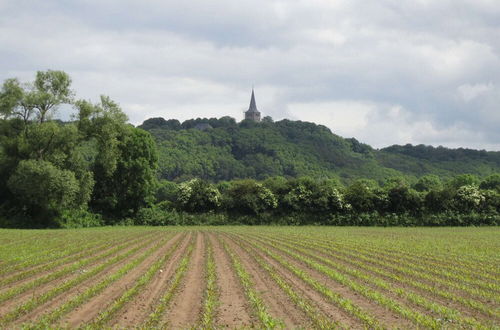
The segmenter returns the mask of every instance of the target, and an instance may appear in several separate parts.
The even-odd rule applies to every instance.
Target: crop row
[[[80,272],[77,276],[70,279],[41,294],[34,296],[12,310],[0,317],[0,327],[17,319],[21,316],[26,314],[39,306],[69,290],[81,283],[92,278],[100,273],[105,271],[110,267],[132,256],[137,252],[151,244],[155,239],[143,242],[139,245],[130,249],[122,249],[122,252],[93,267],[88,269],[84,272]],[[162,246],[165,238],[155,242],[143,255],[144,258],[151,254]]]
[[[297,247],[298,243],[294,245],[281,242],[281,246],[284,246],[289,249],[296,251],[293,255],[296,257],[301,253],[298,260],[304,261],[303,256],[319,261],[321,265],[327,266],[342,275],[350,278],[350,281],[356,280],[360,283],[366,283],[377,289],[381,292],[389,292],[413,304],[421,307],[432,313],[439,315],[442,322],[451,322],[476,327],[482,326],[474,319],[463,316],[457,311],[429,300],[415,292],[413,292],[406,287],[404,289],[373,275],[374,274],[380,275],[380,273],[386,277],[417,287],[422,288],[423,287],[413,283],[410,279],[397,276],[388,272],[384,272],[376,268],[370,267],[357,262],[355,258],[347,259],[342,259],[341,262],[322,257],[318,251],[304,249]],[[411,319],[425,326],[430,326],[432,323],[424,324],[417,319],[422,317],[416,313]],[[343,265],[348,263],[353,264],[359,267],[359,269],[350,268]],[[489,309],[481,305],[485,308],[484,313],[492,313]],[[402,311],[400,313],[407,317],[412,316],[409,314],[404,315]],[[433,292],[432,288],[425,288]]]

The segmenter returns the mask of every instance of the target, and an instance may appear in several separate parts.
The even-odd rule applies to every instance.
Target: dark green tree
[[[54,220],[64,209],[78,208],[84,206],[86,202],[79,199],[78,196],[80,190],[79,183],[72,171],[59,169],[51,163],[43,160],[23,160],[19,164],[14,172],[9,179],[7,184],[17,201],[29,215],[35,219],[34,226],[54,226]]]

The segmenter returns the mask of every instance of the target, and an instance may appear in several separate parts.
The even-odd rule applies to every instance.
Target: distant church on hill
[[[257,110],[254,92],[253,88],[252,87],[252,92],[250,104],[249,108],[245,113],[245,119],[247,120],[251,120],[256,122],[260,122],[261,120],[261,113]]]

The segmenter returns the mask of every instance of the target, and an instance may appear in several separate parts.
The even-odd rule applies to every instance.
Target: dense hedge
[[[198,179],[178,184],[166,181],[162,182],[157,192],[157,203],[140,210],[133,223],[144,225],[238,224],[255,225],[267,224],[286,225],[337,225],[360,226],[465,226],[496,225],[500,224],[500,174],[494,174],[482,180],[472,175],[461,175],[443,183],[436,176],[424,176],[411,186],[402,178],[389,180],[382,185],[378,185],[375,181],[360,179],[345,187],[334,180],[315,180],[311,178],[287,179],[280,177],[271,178],[264,181],[242,180],[214,184]]]

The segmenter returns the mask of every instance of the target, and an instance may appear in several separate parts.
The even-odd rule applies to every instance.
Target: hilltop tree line
[[[16,79],[6,79],[0,91],[0,226],[37,228],[52,227],[76,227],[121,224],[154,225],[185,224],[298,224],[373,225],[467,225],[498,224],[500,211],[500,174],[493,174],[490,165],[481,168],[489,175],[451,175],[442,168],[446,175],[404,175],[397,170],[380,166],[378,151],[353,139],[344,139],[331,133],[328,128],[310,123],[287,121],[274,122],[269,116],[261,123],[245,121],[238,123],[231,117],[189,120],[184,122],[155,118],[148,120],[139,128],[133,127],[117,103],[103,95],[98,102],[78,99],[71,87],[71,78],[64,71],[39,71],[32,82],[23,83]],[[74,109],[70,122],[54,121],[54,114],[61,105]],[[395,161],[397,153],[409,158],[414,150],[405,146],[385,154],[384,163]],[[495,163],[496,153],[474,154],[482,163]],[[428,158],[435,159],[434,151],[420,148],[418,153],[426,153]],[[199,123],[207,123],[212,127],[205,132],[196,128]],[[460,165],[471,159],[466,151]],[[415,166],[409,161],[401,164]]]
[[[353,138],[346,139],[332,133],[327,127],[306,122],[285,120],[275,121],[268,117],[260,123],[245,120],[239,123],[229,116],[220,118],[200,118],[187,120],[183,122],[174,119],[152,118],[145,121],[140,127],[148,131],[154,136],[159,152],[159,175],[161,179],[180,182],[198,178],[214,182],[248,178],[260,180],[275,176],[294,177],[308,176],[319,179],[336,178],[346,185],[358,178],[373,179],[382,184],[387,178],[403,176],[412,184],[422,175],[435,174],[445,179],[449,179],[458,174],[469,173],[484,177],[500,171],[500,152],[493,152],[464,149],[452,149],[419,145],[394,146],[378,150]],[[204,130],[199,129],[200,124],[204,124]]]

